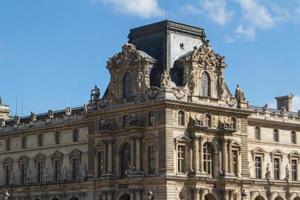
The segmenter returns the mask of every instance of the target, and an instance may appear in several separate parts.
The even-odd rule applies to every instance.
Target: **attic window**
[[[180,47],[183,51],[184,47],[184,44],[182,43],[180,43]]]

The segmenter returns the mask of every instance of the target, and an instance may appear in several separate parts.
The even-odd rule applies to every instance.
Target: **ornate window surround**
[[[190,156],[191,143],[192,141],[189,137],[185,135],[182,135],[175,138],[175,143],[176,165],[176,173],[183,174],[187,174],[188,172],[190,160],[193,159]],[[185,164],[186,171],[187,172],[183,173],[178,172],[178,146],[182,146],[180,145],[185,146]]]
[[[158,173],[159,165],[159,138],[153,135],[154,134],[149,134],[143,139],[144,149],[144,162],[143,160],[144,166],[148,166],[149,162],[148,157],[148,148],[150,145],[154,145],[155,149],[155,158],[156,156],[155,165],[155,172],[154,174],[150,174],[148,173],[148,169],[144,171],[146,175],[156,175]]]

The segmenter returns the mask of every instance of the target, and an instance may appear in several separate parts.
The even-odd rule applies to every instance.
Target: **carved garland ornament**
[[[220,56],[220,55],[215,53],[212,49],[210,44],[207,42],[206,42],[197,49],[194,50],[190,58],[191,61],[197,62],[201,65],[203,66],[212,68],[215,67],[225,68],[226,66],[225,62],[224,61],[224,57]]]
[[[148,57],[143,56],[140,51],[138,51],[134,45],[129,43],[127,43],[122,47],[122,51],[111,58],[109,60],[107,63],[107,64],[109,68],[118,67],[130,64],[137,61],[154,61],[150,56]]]

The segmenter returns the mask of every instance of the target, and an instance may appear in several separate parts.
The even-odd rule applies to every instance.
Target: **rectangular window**
[[[27,138],[28,137],[24,136],[22,138],[22,147],[23,149],[27,148]]]
[[[55,138],[55,144],[58,144],[56,145],[60,144],[60,132],[58,131],[56,131],[54,136]]]
[[[104,174],[104,153],[105,152],[101,151],[99,152],[98,153],[98,177],[102,177],[100,176]]]
[[[278,158],[274,158],[274,163],[273,161],[274,165],[274,178],[275,180],[279,180],[280,178],[280,159]]]
[[[255,139],[257,140],[261,140],[261,132],[259,127],[255,127]]]
[[[79,130],[78,129],[74,129],[73,132],[73,142],[78,142],[79,140]]]
[[[79,180],[79,171],[80,163],[78,158],[74,158],[73,160],[72,158],[72,180]]]
[[[8,186],[10,185],[11,179],[11,167],[8,165],[6,165],[5,168],[5,185]]]
[[[37,142],[39,147],[43,146],[43,141],[44,143],[43,138],[43,134],[38,134],[37,137]]]
[[[292,144],[296,144],[297,142],[296,132],[294,131],[292,131],[291,134],[291,140]]]
[[[255,165],[256,179],[261,179],[262,177],[262,166],[261,157],[255,157]]]
[[[156,152],[155,145],[148,145],[147,154],[148,152],[148,174],[155,174],[156,170]]]
[[[53,165],[54,169],[54,177],[53,177],[55,182],[59,182],[60,181],[61,173],[61,160],[54,160],[54,164],[53,162],[54,166]]]
[[[292,160],[291,165],[292,179],[294,181],[298,180],[298,165],[297,160]]]
[[[273,135],[273,139],[275,142],[279,142],[279,131],[276,129],[275,128]]]
[[[24,185],[27,183],[27,164],[23,163],[21,165],[21,184]]]
[[[237,177],[238,175],[238,152],[239,151],[235,150],[233,152],[232,150],[232,155],[233,167],[234,173]]]
[[[42,183],[43,182],[44,168],[44,163],[42,162],[37,162],[37,181],[38,183]]]
[[[6,151],[10,151],[11,149],[11,142],[9,138],[7,138],[5,142],[6,144]]]
[[[186,155],[186,149],[185,145],[178,145],[178,172],[181,173],[185,173],[186,171],[186,158],[185,153]]]

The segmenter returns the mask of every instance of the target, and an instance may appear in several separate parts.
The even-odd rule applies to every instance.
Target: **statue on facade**
[[[168,72],[166,71],[168,70],[165,70],[162,75],[161,78],[161,82],[162,88],[169,88],[171,85],[171,78]]]
[[[239,85],[238,84],[236,88],[235,95],[236,99],[241,101],[245,100],[245,96],[243,91],[241,89]]]
[[[31,119],[32,123],[33,122],[37,121],[37,117],[35,113],[33,112],[32,111],[30,115]]]
[[[2,199],[7,200],[8,200],[10,196],[10,194],[8,190],[9,189],[6,189],[4,194],[4,198]]]
[[[0,127],[4,127],[6,124],[4,119],[0,119]]]
[[[70,116],[72,113],[72,109],[69,107],[65,108],[64,112],[65,110],[65,115]]]
[[[289,167],[290,166],[286,165],[286,178],[285,176],[286,181],[288,181],[290,177],[290,174]]]
[[[270,179],[271,175],[269,163],[268,163],[266,168],[266,172],[265,177],[266,179]]]
[[[237,85],[235,93],[235,97],[237,101],[237,105],[240,109],[242,106],[240,106],[247,103],[244,92],[242,91],[239,85]]]
[[[52,110],[48,110],[48,116],[51,120],[54,116],[54,112]]]
[[[147,193],[147,200],[153,200],[154,196],[154,194],[151,188],[150,188]]]
[[[90,99],[91,102],[98,102],[100,98],[100,89],[96,86],[95,85],[94,89],[91,90]]]

